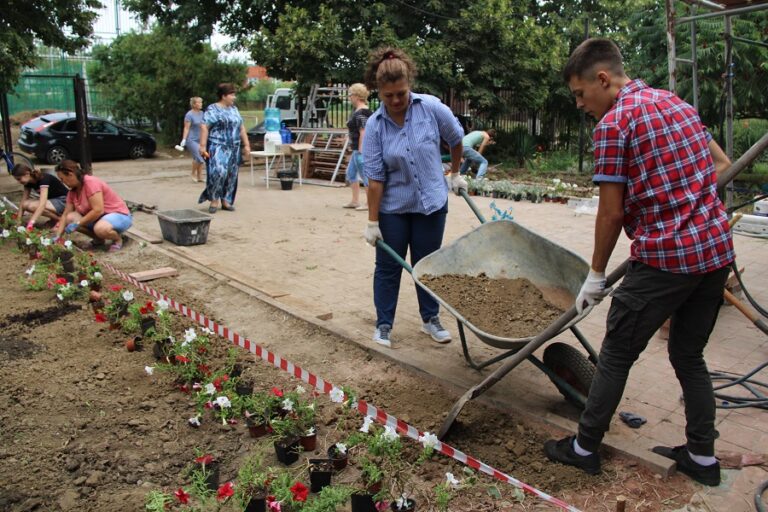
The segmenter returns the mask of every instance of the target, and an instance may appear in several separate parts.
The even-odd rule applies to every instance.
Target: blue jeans
[[[463,147],[463,155],[464,161],[460,169],[460,174],[466,174],[469,170],[471,164],[477,164],[478,168],[476,179],[480,179],[485,175],[488,165],[488,161],[477,151],[469,147]]]
[[[597,451],[613,415],[621,400],[629,372],[650,339],[667,318],[671,318],[668,352],[670,361],[682,388],[685,406],[687,448],[692,453],[705,456],[714,456],[715,426],[715,401],[712,385],[703,353],[723,300],[723,290],[729,271],[728,267],[700,275],[675,274],[657,269],[633,260],[621,284],[614,293],[607,319],[606,334],[600,351],[596,373],[592,382],[585,408],[580,417],[578,436],[578,444],[586,450]],[[670,401],[674,402],[678,390],[669,389]]]
[[[379,213],[379,225],[383,239],[394,251],[404,259],[409,246],[411,255],[410,262],[413,267],[419,260],[440,248],[442,241],[448,208],[446,203],[442,208],[430,215],[418,214],[393,214]],[[376,326],[386,325],[393,326],[396,310],[403,267],[383,250],[377,247],[373,287],[374,299],[377,315]],[[426,292],[415,284],[421,319],[426,322],[439,313],[439,304]]]

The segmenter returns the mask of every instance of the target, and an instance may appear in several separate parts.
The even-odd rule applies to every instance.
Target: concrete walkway
[[[242,167],[235,212],[218,211],[212,220],[206,245],[178,248],[167,242],[161,246],[259,290],[291,309],[298,309],[341,336],[449,384],[461,392],[477,383],[492,370],[476,371],[468,367],[463,358],[455,322],[443,311],[443,323],[452,331],[454,343],[439,346],[422,332],[411,277],[404,271],[392,349],[383,348],[370,341],[376,317],[371,298],[374,251],[361,239],[368,213],[340,208],[350,199],[350,189],[295,184],[293,191],[282,191],[276,181],[266,190],[262,171],[257,174],[256,186],[251,186],[248,166]],[[679,385],[667,360],[665,341],[657,335],[632,370],[620,411],[630,411],[645,416],[649,422],[640,429],[632,430],[615,418],[605,444],[665,474],[670,465],[649,451],[653,445],[684,443],[684,412]],[[158,158],[147,161],[98,163],[95,168],[125,199],[158,206],[158,211],[191,208],[207,212],[207,206],[196,203],[202,186],[188,178],[188,160]],[[483,396],[503,408],[570,429],[575,428],[576,410],[565,402],[547,376],[525,361]],[[592,248],[594,216],[577,214],[566,205],[475,198],[480,210],[490,219],[492,200],[502,210],[512,207],[516,222],[589,260]],[[732,306],[723,308],[706,352],[710,369],[743,374],[768,359],[768,338]],[[716,449],[743,452],[763,452],[768,444],[768,424],[766,411],[749,408],[718,411],[717,425],[720,435]],[[739,267],[745,267],[745,282],[757,301],[768,305],[768,240],[735,236]],[[462,198],[451,195],[445,241],[446,245],[480,224]],[[578,325],[592,344],[599,350],[608,308],[607,300]],[[153,215],[136,213],[134,227],[160,238],[159,220]],[[468,334],[471,353],[481,359],[499,353]],[[608,269],[623,261],[628,255],[628,240],[622,235]],[[0,191],[17,190],[18,186],[7,176],[0,177]],[[574,337],[567,332],[556,339],[579,346]],[[245,332],[251,339],[258,340],[259,332]]]

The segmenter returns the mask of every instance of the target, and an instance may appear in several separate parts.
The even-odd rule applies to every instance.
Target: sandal
[[[367,211],[368,209],[367,205],[360,205],[355,208],[356,211]]]
[[[344,205],[343,204],[343,208],[351,209],[355,209],[361,206],[360,205],[359,203],[355,203],[351,202]]]
[[[122,248],[122,244],[116,243],[112,243],[114,244],[111,244],[108,250],[109,253],[112,253],[120,251]]]

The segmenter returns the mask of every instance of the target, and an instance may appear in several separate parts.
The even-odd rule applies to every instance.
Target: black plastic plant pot
[[[331,459],[315,459],[309,458],[309,468],[310,486],[311,492],[316,493],[320,492],[325,487],[330,485],[331,483],[333,467]]]
[[[269,433],[269,426],[266,424],[259,424],[252,422],[247,422],[247,426],[249,433],[252,438],[259,438],[264,436]]]
[[[249,502],[244,511],[245,512],[266,512],[266,499],[263,497],[256,498],[252,498]]]
[[[369,494],[359,494],[355,493],[350,496],[351,502],[351,512],[377,512],[375,504],[373,500],[373,495]]]
[[[235,391],[237,395],[242,396],[247,396],[252,394],[254,386],[252,382],[238,382],[235,387]]]
[[[281,190],[292,190],[293,184],[293,179],[281,179],[280,182],[281,186]]]
[[[198,469],[202,470],[204,467],[206,476],[205,479],[205,483],[208,489],[214,491],[218,490],[219,486],[220,478],[219,464],[215,461],[209,463],[204,465],[198,463]]]
[[[335,471],[341,471],[346,467],[348,462],[348,458],[347,454],[343,454],[339,453],[334,444],[328,448],[327,453],[328,457],[332,460],[333,466]]]
[[[398,512],[403,512],[407,511],[411,512],[416,510],[416,502],[412,499],[406,499],[405,503],[400,507],[397,506],[397,501],[393,501],[390,506],[391,510]]]
[[[299,438],[277,441],[273,444],[278,461],[286,465],[290,465],[296,462],[299,457]]]
[[[154,318],[143,318],[141,321],[141,329],[142,335],[146,336],[147,332],[151,329],[153,329],[156,327],[156,323]]]

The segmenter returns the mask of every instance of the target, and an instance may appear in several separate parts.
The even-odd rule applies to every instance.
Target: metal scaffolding
[[[690,64],[692,69],[692,82],[693,106],[698,110],[698,73],[697,58],[696,21],[724,16],[724,31],[723,35],[725,44],[724,60],[725,74],[725,152],[729,158],[733,160],[733,46],[734,42],[764,46],[768,46],[767,42],[749,40],[732,35],[732,18],[739,15],[768,9],[768,0],[721,0],[717,2],[706,0],[681,0],[690,6],[691,15],[677,18],[674,0],[665,0],[666,7],[668,58],[669,90],[676,94],[677,80],[676,76],[678,63]],[[678,58],[676,54],[675,33],[676,26],[690,23],[691,59]],[[726,204],[730,207],[733,202],[733,184],[729,183],[726,190]],[[701,14],[696,13],[698,6],[709,11]]]

